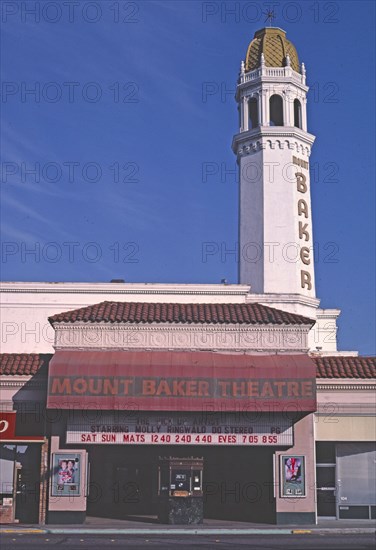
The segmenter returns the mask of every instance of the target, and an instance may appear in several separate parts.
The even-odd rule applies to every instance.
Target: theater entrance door
[[[275,500],[273,496],[273,460],[274,448],[262,447],[212,447],[203,445],[186,447],[182,446],[102,446],[96,445],[89,448],[90,478],[87,512],[89,516],[130,519],[144,516],[158,518],[158,466],[160,457],[204,457],[203,488],[204,518],[217,519],[273,523],[275,519]]]
[[[101,447],[97,446],[89,451],[90,475],[89,491],[87,505],[87,511],[88,515],[99,517],[109,517],[119,519],[130,519],[134,516],[153,516],[157,514],[157,482],[158,476],[157,461],[150,459],[144,449],[137,453],[129,452],[129,447],[124,446],[118,447]]]

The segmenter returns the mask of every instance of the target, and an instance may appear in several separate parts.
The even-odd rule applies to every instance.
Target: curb
[[[24,528],[16,529],[12,528],[6,529],[2,528],[1,530],[0,528],[0,534],[12,534],[16,533],[23,534],[45,534],[47,531],[43,529],[22,529]]]

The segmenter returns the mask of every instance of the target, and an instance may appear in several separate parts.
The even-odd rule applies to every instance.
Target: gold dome
[[[251,71],[261,66],[261,54],[264,53],[265,65],[269,67],[282,67],[286,66],[286,56],[289,55],[292,69],[297,72],[300,72],[300,66],[297,52],[293,44],[286,39],[286,32],[279,28],[274,27],[264,28],[256,32],[253,39],[249,45],[246,56],[245,63],[245,71]]]

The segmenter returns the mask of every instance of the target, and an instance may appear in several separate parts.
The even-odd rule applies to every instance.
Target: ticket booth
[[[159,499],[158,518],[161,523],[186,525],[187,524],[201,524],[203,521],[203,458],[182,458],[167,457],[159,459],[158,476],[158,495]]]

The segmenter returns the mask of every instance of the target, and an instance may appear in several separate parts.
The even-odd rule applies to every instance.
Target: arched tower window
[[[269,103],[270,111],[270,126],[283,126],[284,122],[283,121],[283,104],[282,97],[276,94],[275,94],[270,97]]]
[[[258,103],[257,99],[253,97],[249,101],[249,129],[253,129],[259,126],[258,107]]]
[[[302,112],[300,100],[296,99],[294,101],[294,126],[300,128],[302,128]]]

